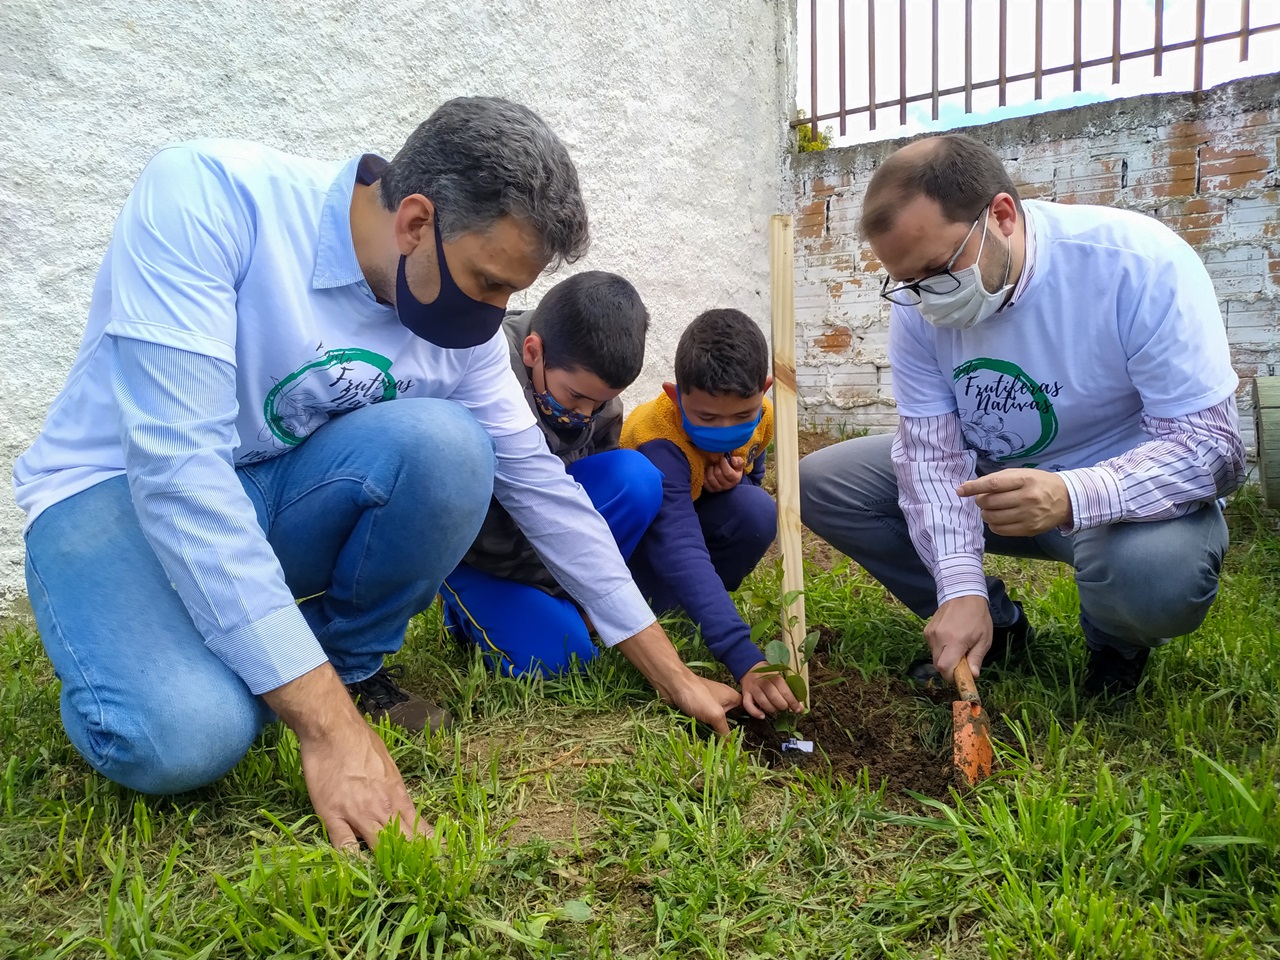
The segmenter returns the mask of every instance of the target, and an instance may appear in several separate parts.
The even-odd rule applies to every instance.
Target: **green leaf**
[[[808,662],[813,656],[820,638],[819,632],[815,630],[807,634],[803,642],[804,658],[804,662]]]
[[[788,686],[795,697],[803,703],[807,701],[808,691],[806,681],[797,673],[789,673],[785,678]]]
[[[543,934],[548,923],[556,916],[549,913],[538,913],[530,916],[524,923],[525,934],[537,939],[543,939]]]
[[[766,621],[755,624],[751,629],[750,639],[752,643],[758,646],[761,639],[772,630],[774,625]]]
[[[788,644],[780,640],[775,640],[767,644],[764,650],[766,660],[769,664],[776,665],[791,665],[791,650]]]
[[[575,923],[586,923],[592,918],[592,909],[586,901],[580,900],[572,900],[566,902],[562,907],[560,912],[562,918]]]
[[[670,836],[668,832],[664,830],[659,830],[647,854],[652,858],[658,858],[664,855],[668,850],[670,843]]]
[[[804,593],[804,589],[799,589],[786,592],[782,596],[782,603],[783,607],[788,607],[795,603],[797,599],[801,597]]]

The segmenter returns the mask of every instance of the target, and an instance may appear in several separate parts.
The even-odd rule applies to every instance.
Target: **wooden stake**
[[[782,633],[791,651],[791,666],[802,678],[808,691],[808,668],[803,656],[804,638],[806,634],[799,492],[798,411],[795,365],[794,266],[793,219],[788,215],[773,215],[770,224],[770,247],[772,315],[771,322],[774,382],[775,464],[777,480],[778,529],[782,562]],[[785,601],[787,595],[798,592],[796,599],[788,606]],[[807,709],[811,696],[806,696],[804,705]]]

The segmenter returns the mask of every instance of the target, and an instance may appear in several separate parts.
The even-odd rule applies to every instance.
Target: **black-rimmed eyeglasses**
[[[989,210],[990,201],[977,216],[961,244],[942,270],[919,280],[904,282],[891,286],[892,278],[886,276],[882,285],[881,297],[895,304],[913,306],[922,303],[921,292],[940,296],[952,293],[960,288],[962,282],[950,269],[965,248],[978,224]]]

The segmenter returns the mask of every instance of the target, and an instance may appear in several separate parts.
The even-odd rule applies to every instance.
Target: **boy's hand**
[[[704,488],[712,493],[723,492],[735,487],[742,481],[744,462],[742,457],[725,457],[714,462],[705,469]]]
[[[743,706],[751,716],[761,720],[767,715],[772,716],[785,710],[800,713],[803,707],[792,693],[784,678],[780,674],[760,672],[767,665],[761,664],[743,676],[741,680]]]

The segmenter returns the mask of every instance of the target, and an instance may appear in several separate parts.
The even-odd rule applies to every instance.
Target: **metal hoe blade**
[[[960,699],[953,702],[954,769],[958,787],[972,787],[992,774],[993,752],[990,740],[990,723],[983,710],[971,672],[966,662],[962,660],[955,670],[955,680]]]

